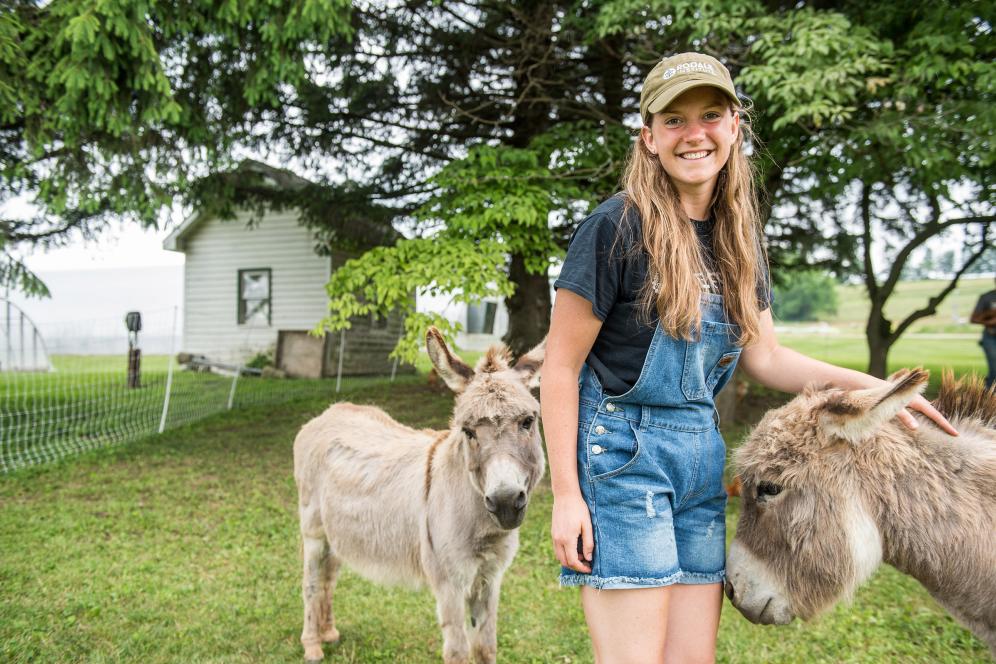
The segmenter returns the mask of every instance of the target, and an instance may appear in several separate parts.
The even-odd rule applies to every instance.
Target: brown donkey
[[[928,373],[921,369],[896,373],[885,388],[854,391],[810,388],[786,405],[767,414],[736,454],[736,466],[742,481],[742,510],[735,538],[728,553],[726,593],[734,605],[753,623],[786,624],[797,615],[806,620],[852,593],[883,561],[918,579],[937,600],[996,653],[996,391],[986,391],[976,377],[957,382],[946,372],[936,406],[961,432],[952,438],[919,416],[920,427],[912,432],[893,418],[926,384]]]
[[[294,442],[295,478],[298,486],[304,569],[303,581],[304,623],[301,639],[308,661],[323,658],[321,643],[339,640],[332,610],[332,596],[340,563],[345,562],[365,577],[382,582],[429,586],[436,598],[438,619],[443,633],[443,660],[448,664],[465,664],[472,654],[480,663],[495,663],[497,607],[502,576],[518,549],[518,532],[530,495],[544,473],[544,459],[539,431],[539,405],[528,389],[538,384],[543,355],[543,343],[511,365],[505,348],[491,348],[474,370],[453,355],[436,329],[427,332],[427,350],[437,372],[457,395],[449,431],[415,430],[400,424],[376,407],[337,403],[303,427]]]

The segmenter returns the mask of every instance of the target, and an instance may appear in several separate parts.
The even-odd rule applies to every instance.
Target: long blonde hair
[[[649,151],[638,134],[629,153],[622,180],[626,211],[635,206],[641,219],[643,246],[648,256],[648,278],[640,295],[644,315],[649,318],[655,309],[664,331],[674,338],[696,338],[701,327],[700,297],[703,290],[697,275],[707,273],[695,230],[682,206],[678,192],[656,155]],[[755,168],[744,152],[744,143],[750,128],[741,121],[738,136],[732,146],[729,158],[719,174],[711,204],[711,216],[714,222],[713,243],[716,269],[719,274],[727,317],[740,326],[739,345],[746,346],[758,340],[760,333],[760,311],[757,288],[765,255],[761,240],[761,228],[756,201]]]

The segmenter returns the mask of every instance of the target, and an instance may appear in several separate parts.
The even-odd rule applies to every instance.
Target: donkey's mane
[[[508,369],[511,362],[511,354],[509,349],[503,345],[493,345],[487,349],[485,356],[480,359],[476,368],[476,372],[489,373],[496,373]]]
[[[966,375],[959,380],[955,380],[953,373],[950,369],[945,369],[942,376],[942,383],[938,397],[934,402],[934,406],[948,418],[971,418],[979,420],[984,426],[996,429],[996,386],[986,389],[983,380],[979,377],[973,374]]]

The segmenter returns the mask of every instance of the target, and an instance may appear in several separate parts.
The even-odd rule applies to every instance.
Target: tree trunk
[[[503,340],[517,356],[528,351],[544,338],[549,326],[551,307],[550,287],[547,274],[531,274],[527,272],[522,257],[512,254],[509,270],[509,278],[516,286],[515,293],[505,300],[509,318],[509,326]]]
[[[882,309],[883,303],[873,301],[866,328],[866,336],[869,353],[869,362],[867,371],[870,375],[880,378],[885,378],[887,371],[887,364],[888,354],[892,344],[890,340],[891,332],[891,321],[885,318]]]
[[[888,354],[890,347],[884,340],[876,341],[869,340],[869,363],[867,372],[871,375],[880,378],[885,378],[887,374],[887,364]]]
[[[546,100],[544,86],[550,80],[551,52],[556,6],[550,3],[528,0],[518,5],[523,21],[521,50],[513,54],[514,77],[517,97],[521,100],[516,106],[511,127],[512,133],[505,143],[518,148],[526,148],[534,138],[547,130],[551,121],[550,103]],[[550,288],[546,269],[540,275],[527,272],[524,256],[512,253],[509,266],[509,279],[515,286],[515,293],[505,300],[510,324],[503,340],[516,356],[527,352],[544,338],[549,327],[551,308]]]
[[[736,419],[737,409],[739,398],[739,385],[742,378],[741,372],[739,366],[735,373],[715,398],[715,407],[720,419],[721,424],[728,426],[733,424]]]

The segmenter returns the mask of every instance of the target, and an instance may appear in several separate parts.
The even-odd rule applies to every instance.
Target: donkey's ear
[[[464,390],[474,374],[473,369],[451,353],[441,333],[434,327],[429,327],[426,334],[426,346],[429,357],[437,372],[451,390],[456,393],[460,393]]]
[[[907,406],[912,399],[922,392],[928,382],[929,372],[921,368],[910,370],[902,370],[890,376],[888,385],[870,389],[833,393],[820,408],[820,420],[823,426],[828,432],[853,443],[857,443],[870,437],[887,421],[891,419]]]
[[[520,357],[513,367],[521,376],[527,387],[532,388],[538,387],[540,383],[540,373],[545,355],[545,349],[546,337],[541,342],[527,353]]]

